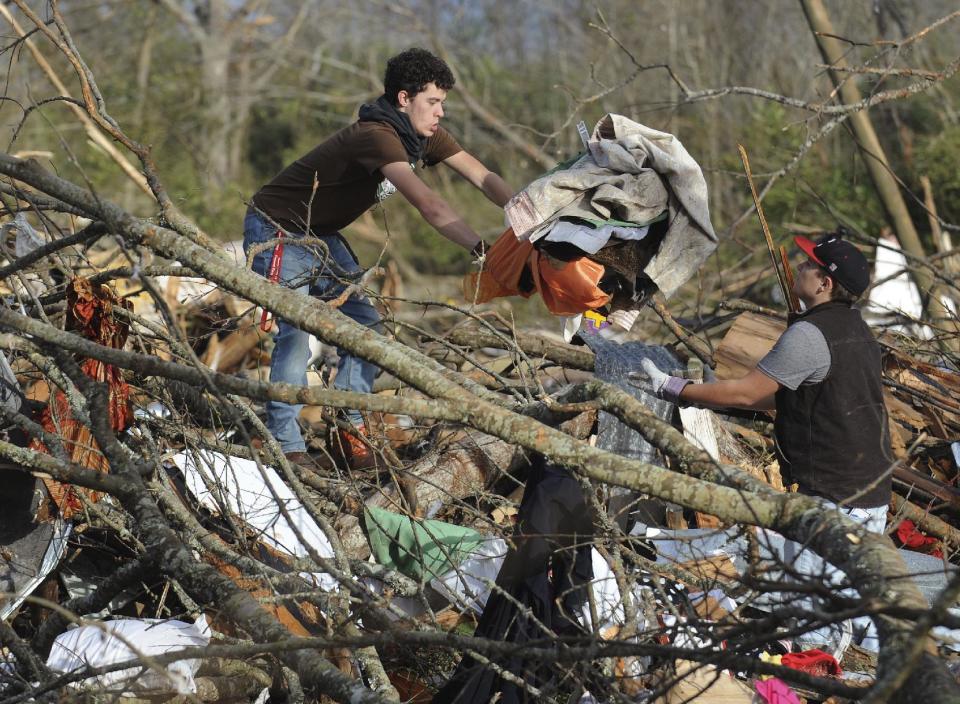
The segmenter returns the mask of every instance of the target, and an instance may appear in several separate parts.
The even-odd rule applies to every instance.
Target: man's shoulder
[[[304,164],[312,171],[322,169],[330,169],[332,165],[339,164],[348,169],[351,164],[357,164],[370,174],[384,164],[396,161],[406,161],[406,152],[400,139],[393,128],[383,123],[357,121],[346,126],[328,138],[303,159]]]
[[[818,328],[807,321],[801,320],[790,325],[777,341],[772,349],[758,364],[758,368],[785,387],[795,391],[803,382],[813,383],[821,381],[829,371],[831,358],[829,347],[822,333]]]
[[[331,139],[336,139],[342,146],[359,145],[367,146],[372,145],[387,145],[391,146],[398,145],[402,147],[402,142],[394,129],[389,125],[381,122],[367,121],[355,121],[332,136]]]
[[[807,320],[799,320],[788,327],[781,337],[781,341],[786,345],[796,345],[801,346],[826,344],[826,340],[823,333],[818,326]]]
[[[431,166],[441,162],[453,155],[462,151],[462,147],[452,135],[443,126],[438,126],[437,131],[429,137],[425,146],[423,162],[425,166]]]

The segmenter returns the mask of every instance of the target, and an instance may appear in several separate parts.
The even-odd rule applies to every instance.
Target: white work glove
[[[627,331],[631,330],[641,311],[639,309],[633,310],[625,310],[621,309],[611,313],[607,317],[607,321]]]
[[[669,375],[661,371],[651,359],[642,359],[641,365],[649,378],[654,393],[657,397],[671,402],[676,404],[680,403],[680,394],[687,384],[692,381]]]

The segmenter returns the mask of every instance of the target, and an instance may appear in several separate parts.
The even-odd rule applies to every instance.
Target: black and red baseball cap
[[[842,239],[842,232],[832,232],[824,235],[815,243],[806,237],[798,236],[794,238],[795,243],[814,261],[826,270],[828,274],[854,295],[858,296],[864,292],[869,285],[870,268],[866,258],[854,245]]]

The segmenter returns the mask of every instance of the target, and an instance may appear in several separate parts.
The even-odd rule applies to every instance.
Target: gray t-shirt
[[[821,382],[825,379],[830,369],[831,359],[829,347],[821,331],[814,324],[804,321],[798,321],[786,330],[771,350],[758,364],[759,369],[784,387],[795,390],[802,384],[813,384]]]

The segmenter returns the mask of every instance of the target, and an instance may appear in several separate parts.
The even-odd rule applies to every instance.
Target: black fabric
[[[891,493],[891,475],[880,478],[894,461],[890,449],[888,424],[882,389],[880,348],[858,311],[844,303],[830,301],[791,319],[790,324],[803,320],[815,325],[824,335],[830,350],[831,364],[827,376],[818,384],[801,385],[795,392],[781,386],[775,397],[777,414],[775,424],[778,458],[785,481],[798,483],[802,492],[857,508],[877,507],[889,502]]]
[[[363,104],[359,110],[359,122],[383,122],[393,127],[397,133],[407,153],[409,161],[415,164],[422,158],[426,146],[427,138],[419,135],[415,131],[408,115],[398,110],[384,94],[373,103]]]
[[[579,483],[568,471],[538,455],[534,460],[518,514],[518,524],[510,550],[497,577],[497,588],[491,592],[475,632],[478,637],[520,644],[533,640],[553,641],[546,629],[561,637],[585,634],[577,620],[584,606],[592,574],[591,553],[592,523],[588,506]],[[499,693],[498,704],[512,704],[537,701],[526,689],[505,680],[469,655],[465,655],[453,677],[433,698],[434,704],[486,704]],[[571,673],[570,665],[558,667],[517,656],[493,661],[500,667],[540,690],[565,690],[563,676]]]

